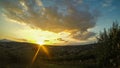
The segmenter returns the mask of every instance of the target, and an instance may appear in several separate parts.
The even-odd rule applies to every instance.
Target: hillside
[[[93,62],[93,65],[95,61],[95,57],[92,53],[92,51],[95,47],[94,43],[89,45],[80,45],[74,46],[76,45],[70,46],[54,46],[50,45],[52,46],[47,45],[41,46],[48,50],[49,54],[49,56],[45,53],[44,49],[40,49],[40,50],[34,63],[37,63],[38,65],[34,65],[33,63],[33,68],[35,68],[34,66],[39,66],[39,63],[40,64],[45,65],[43,64],[47,64],[48,68],[50,66],[48,65],[55,64],[62,66],[60,65],[62,64],[74,64],[80,66],[82,62],[82,66],[83,64],[84,63],[89,62]],[[15,64],[17,66],[15,67],[23,66],[22,68],[30,65],[33,58],[33,57],[38,49],[39,47],[39,45],[35,44],[26,43],[14,42],[0,42],[0,65],[4,66],[3,67],[7,65],[13,68]],[[17,64],[21,64],[22,65],[17,65]],[[42,62],[42,63],[40,62],[41,60]]]

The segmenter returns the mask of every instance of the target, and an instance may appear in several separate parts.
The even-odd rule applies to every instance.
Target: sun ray
[[[33,63],[34,63],[36,59],[41,47],[39,46],[34,56],[33,57],[31,66]]]
[[[51,57],[48,50],[45,46],[40,43],[36,52],[35,51],[35,55],[33,57],[32,62],[30,67],[33,65],[39,53],[40,49],[42,49],[44,53],[48,56],[48,59],[52,58]]]
[[[45,52],[49,59],[51,58],[50,53],[49,55],[49,51],[45,46],[41,46],[44,52]]]

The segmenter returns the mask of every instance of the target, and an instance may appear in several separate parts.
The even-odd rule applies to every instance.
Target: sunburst
[[[31,66],[32,65],[33,65],[38,55],[40,50],[44,50],[43,51],[48,57],[49,60],[51,58],[49,52],[49,51],[44,45],[43,46],[44,42],[38,42],[37,45],[38,43],[38,47],[37,51],[36,51],[34,56],[33,57]]]

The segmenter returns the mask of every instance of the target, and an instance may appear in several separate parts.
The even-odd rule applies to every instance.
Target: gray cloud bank
[[[96,23],[96,21],[99,15],[99,12],[95,10],[90,10],[90,8],[81,1],[83,0],[0,0],[0,4],[3,8],[4,9],[4,13],[8,18],[20,22],[18,23],[23,23],[28,25],[33,28],[38,28],[40,29],[49,31],[58,33],[60,32],[67,31],[71,33],[72,37],[78,39],[85,40],[95,35],[95,34],[96,33],[87,31],[89,29],[94,27]]]

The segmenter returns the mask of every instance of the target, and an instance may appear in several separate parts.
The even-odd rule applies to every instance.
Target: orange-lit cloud
[[[97,13],[97,11],[92,10],[90,11],[88,6],[83,4],[82,0],[69,0],[71,1],[66,0],[52,1],[54,0],[49,1],[49,0],[44,1],[38,0],[2,0],[0,4],[2,5],[5,12],[3,13],[7,16],[6,17],[14,21],[18,21],[17,22],[26,24],[26,25],[31,27],[34,30],[39,29],[43,31],[47,31],[49,32],[49,33],[45,32],[43,32],[43,33],[42,36],[38,35],[37,34],[42,33],[40,32],[39,32],[36,34],[32,37],[32,35],[24,36],[31,39],[38,39],[42,37],[44,37],[44,40],[45,40],[51,36],[53,36],[50,33],[54,33],[53,35],[56,35],[55,38],[59,38],[59,36],[55,34],[63,33],[61,32],[66,32],[70,33],[69,37],[71,37],[71,39],[87,40],[88,39],[96,35],[94,34],[96,33],[88,31],[88,29],[93,28],[95,26],[98,15],[99,17],[99,13]],[[26,29],[25,32],[29,33]],[[43,35],[45,35],[49,37],[45,37]],[[38,38],[36,38],[39,36],[41,36]],[[35,33],[36,33],[37,32],[32,32]],[[37,36],[37,37],[35,37],[34,36]],[[61,37],[63,38],[65,37]],[[62,40],[64,39],[60,39]]]

